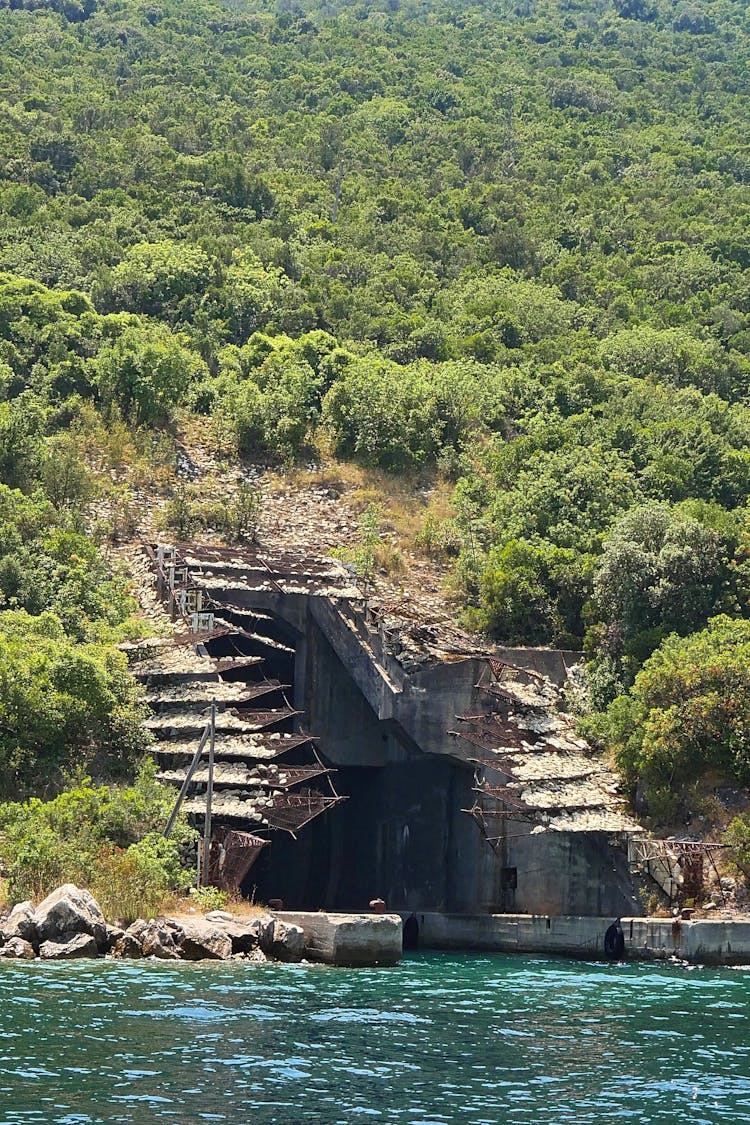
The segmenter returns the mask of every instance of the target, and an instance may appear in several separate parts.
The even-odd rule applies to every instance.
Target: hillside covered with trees
[[[613,752],[629,784],[641,783],[667,821],[677,810],[675,791],[710,770],[739,784],[750,780],[750,245],[747,237],[750,196],[750,20],[737,0],[567,0],[270,2],[229,0],[0,0],[0,780],[8,793],[56,790],[70,769],[101,759],[132,766],[140,706],[112,644],[136,628],[125,584],[104,563],[99,545],[114,531],[91,522],[92,450],[130,442],[154,454],[180,419],[193,418],[228,455],[283,466],[330,457],[420,481],[441,479],[453,489],[450,515],[425,513],[415,546],[443,564],[461,620],[503,643],[585,647],[589,661],[583,728]],[[35,725],[14,721],[34,708]]]

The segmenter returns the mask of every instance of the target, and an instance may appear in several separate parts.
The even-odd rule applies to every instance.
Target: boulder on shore
[[[159,959],[168,960],[181,960],[180,948],[184,932],[181,926],[172,920],[164,918],[152,919],[147,922],[136,922],[125,933],[135,937],[140,942],[143,957],[152,956]]]
[[[64,884],[53,891],[35,909],[31,902],[18,903],[0,925],[0,957],[9,959],[39,956],[46,960],[96,956],[106,953],[122,958],[153,957],[164,960],[191,960],[240,958],[261,961],[271,959],[287,962],[299,962],[305,953],[304,931],[300,926],[267,913],[258,912],[246,919],[238,919],[226,911],[212,911],[208,916],[177,920],[169,917],[138,919],[125,930],[107,923],[99,904],[89,891],[71,884]]]
[[[218,923],[231,940],[232,954],[247,954],[253,952],[263,943],[270,944],[272,938],[273,920],[270,915],[260,915],[245,921],[240,921],[231,917]]]
[[[147,924],[145,920],[139,919],[130,926],[114,943],[110,952],[116,957],[130,959],[138,959],[144,956],[140,936]]]
[[[40,946],[39,955],[42,959],[55,960],[59,959],[90,958],[97,957],[99,951],[96,939],[92,934],[84,933],[69,933],[60,935],[57,939],[44,941]]]
[[[295,962],[302,960],[305,950],[304,930],[298,925],[285,922],[278,918],[274,918],[272,927],[264,932],[259,944],[262,951],[268,956],[278,961]]]
[[[183,935],[179,945],[181,954],[184,959],[193,961],[204,959],[226,959],[231,956],[233,949],[232,939],[224,929],[203,919],[196,919],[182,924]]]
[[[64,884],[48,895],[36,909],[34,917],[39,942],[58,941],[63,935],[78,934],[87,934],[95,939],[97,950],[105,950],[107,946],[107,928],[104,916],[99,905],[89,891],[79,888],[72,884]]]
[[[221,910],[213,910],[204,915],[206,921],[211,922],[216,922],[221,923],[234,921],[233,915],[227,911]]]
[[[106,929],[106,946],[104,952],[108,953],[112,951],[117,943],[124,935],[124,930],[120,927],[111,925],[107,922]]]
[[[25,901],[14,906],[9,915],[0,928],[0,932],[6,942],[13,938],[19,938],[32,944],[37,941],[37,931],[35,919],[35,910],[31,901]]]
[[[11,959],[33,959],[35,955],[34,949],[31,943],[17,936],[9,938],[0,949],[0,958]]]

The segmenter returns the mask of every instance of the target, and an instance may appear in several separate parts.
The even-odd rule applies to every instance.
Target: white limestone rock
[[[287,962],[297,962],[301,960],[305,951],[305,945],[304,932],[300,926],[274,918],[272,927],[264,932],[259,942],[261,950],[268,956],[276,960]]]
[[[2,924],[0,931],[6,940],[13,938],[20,938],[27,942],[34,943],[37,939],[37,931],[35,919],[35,910],[31,901],[25,901],[14,906],[8,917]]]
[[[227,919],[215,922],[231,939],[233,954],[248,954],[257,949],[261,944],[270,945],[273,939],[273,930],[274,920],[271,915],[261,914],[246,920],[238,920],[227,914]],[[213,916],[219,912],[212,912]],[[207,921],[210,915],[206,915]]]
[[[192,961],[207,959],[217,959],[224,960],[231,956],[233,947],[231,937],[221,928],[217,925],[200,919],[196,919],[185,923],[182,927],[183,935],[179,945],[181,955],[184,959]]]
[[[205,914],[205,920],[209,922],[216,922],[221,923],[234,921],[233,915],[227,911],[219,910],[213,910]]]
[[[0,958],[9,959],[32,959],[36,956],[32,944],[18,936],[15,936],[8,939],[0,949]]]
[[[55,890],[36,908],[34,919],[39,941],[43,942],[59,940],[63,935],[76,934],[90,935],[95,939],[98,949],[104,950],[107,946],[107,925],[101,909],[91,893],[72,884],[65,884]]]
[[[79,932],[75,933],[68,932],[60,935],[54,940],[47,940],[40,945],[39,957],[46,960],[53,960],[97,957],[99,953],[98,945],[95,937],[91,934]]]

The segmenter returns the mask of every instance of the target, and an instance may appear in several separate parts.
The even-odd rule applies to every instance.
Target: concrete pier
[[[604,934],[612,918],[590,917],[498,914],[474,915],[416,912],[419,949],[490,951],[529,954],[574,956],[586,959],[603,958]],[[622,921],[627,958],[643,960],[666,960],[674,957],[694,963],[722,965],[750,964],[750,920],[730,919],[688,921],[663,918],[623,917]]]
[[[339,966],[359,967],[394,965],[400,960],[402,953],[402,922],[398,914],[355,914],[312,912],[285,912],[273,912],[276,917],[302,928],[304,934],[305,956],[309,959]]]

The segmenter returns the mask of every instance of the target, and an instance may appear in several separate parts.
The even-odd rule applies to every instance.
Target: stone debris
[[[299,926],[275,918],[269,935],[264,937],[260,942],[260,947],[266,956],[275,960],[297,962],[302,959],[305,949],[305,941],[303,929]]]
[[[29,943],[37,940],[38,936],[36,927],[34,907],[32,901],[25,901],[14,906],[8,917],[2,924],[0,935],[3,941],[8,942],[16,938],[22,939]]]
[[[140,939],[140,929],[135,930],[131,927],[122,934],[115,942],[112,947],[111,952],[113,956],[126,959],[138,959],[144,956],[143,950],[143,946]]]
[[[233,956],[248,956],[257,951],[261,952],[268,948],[273,930],[273,920],[270,916],[264,915],[253,918],[247,922],[239,922],[232,917],[219,923],[231,941],[232,951]],[[267,959],[263,952],[263,960]]]
[[[182,959],[193,961],[207,959],[216,959],[221,960],[229,958],[233,951],[233,944],[231,938],[219,924],[197,919],[195,921],[185,922],[182,927],[183,933],[179,948]]]
[[[0,958],[15,959],[33,959],[36,955],[32,944],[28,941],[16,936],[17,937],[10,937],[0,948]]]
[[[147,921],[134,923],[127,932],[132,934],[140,943],[144,957],[154,957],[161,960],[180,960],[180,945],[184,932],[181,926],[177,923],[165,918],[158,918]]]
[[[97,902],[88,891],[66,883],[54,891],[35,909],[31,902],[20,903],[0,921],[0,958],[57,960],[97,957],[107,954],[117,958],[136,959],[151,957],[161,960],[225,960],[231,957],[263,962],[270,959],[287,962],[300,961],[304,951],[304,941],[301,929],[268,913],[258,913],[243,921],[226,911],[214,911],[204,917],[138,919],[125,929],[107,923]]]
[[[303,564],[316,559],[315,592],[323,596],[347,599],[381,633],[384,651],[407,672],[429,663],[492,651],[492,643],[467,633],[456,625],[454,609],[443,591],[445,565],[411,552],[403,551],[406,573],[394,579],[379,571],[365,586],[357,580],[353,565],[336,560],[333,553],[356,550],[360,539],[361,504],[351,505],[344,489],[321,486],[298,475],[293,486],[278,488],[278,478],[263,466],[225,465],[196,438],[177,447],[177,477],[198,486],[203,500],[221,504],[232,498],[241,482],[255,487],[260,500],[257,527],[234,547],[213,548],[220,535],[209,527],[195,534],[185,546],[186,560],[209,594],[220,594],[223,604],[231,603],[231,588],[244,591],[272,586],[262,562],[256,568],[248,568],[248,554],[255,552],[264,560],[285,559],[284,591],[291,593],[311,593],[310,576]],[[138,521],[133,538],[152,542],[163,536],[163,514],[172,490],[134,493]],[[141,588],[138,594],[145,616],[155,622],[163,619],[152,585],[132,544],[118,550]]]

